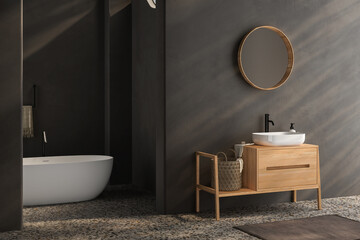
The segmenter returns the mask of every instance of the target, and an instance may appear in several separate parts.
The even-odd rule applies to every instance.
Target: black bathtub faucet
[[[265,132],[269,132],[269,123],[273,123],[272,124],[274,127],[274,122],[273,121],[269,119],[269,114],[265,114]]]
[[[47,140],[46,133],[47,132],[43,131],[42,138],[42,156],[45,156],[46,155],[45,148],[45,144],[47,144]]]

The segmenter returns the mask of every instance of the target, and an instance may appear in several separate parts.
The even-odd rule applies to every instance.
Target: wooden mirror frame
[[[286,35],[279,29],[275,27],[269,26],[260,26],[253,29],[247,34],[245,36],[241,42],[239,47],[238,54],[238,65],[241,73],[244,78],[249,84],[255,88],[262,90],[272,90],[278,88],[284,84],[288,79],[292,71],[294,64],[294,54],[292,46],[290,41]],[[241,55],[244,44],[247,38],[255,31],[259,29],[265,29],[263,28],[271,30],[278,34],[282,39],[286,47],[287,51],[288,59],[288,63],[287,68],[281,80],[276,84],[273,87],[265,88],[258,86],[251,81],[246,74],[243,68],[242,64]]]

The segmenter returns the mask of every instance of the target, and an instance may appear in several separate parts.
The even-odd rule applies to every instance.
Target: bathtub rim
[[[78,164],[83,163],[96,162],[109,161],[115,159],[111,156],[107,155],[62,155],[58,156],[51,156],[29,157],[24,157],[23,160],[23,167],[28,166],[43,166],[47,165]],[[35,159],[39,161],[30,162],[25,161],[31,159]],[[59,160],[63,158],[68,159],[66,160],[72,159],[72,161],[69,161]],[[50,159],[47,162],[46,159]],[[58,161],[53,161],[56,160]]]

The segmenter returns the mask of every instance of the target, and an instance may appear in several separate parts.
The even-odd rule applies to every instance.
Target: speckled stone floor
[[[40,207],[34,207],[24,208],[24,227],[22,231],[16,231],[0,233],[0,240],[15,239],[37,240],[44,239],[64,239],[68,240],[77,239],[237,239],[252,240],[256,238],[233,228],[234,226],[255,223],[269,222],[294,219],[329,214],[337,214],[351,219],[360,221],[360,196],[347,197],[327,199],[323,199],[323,211],[316,210],[316,201],[304,201],[296,203],[283,203],[243,209],[235,209],[231,211],[221,211],[221,221],[214,221],[213,212],[208,212],[197,214],[160,215],[155,212],[155,200],[152,195],[132,189],[128,186],[123,186],[119,189],[104,192],[98,199],[86,202]]]

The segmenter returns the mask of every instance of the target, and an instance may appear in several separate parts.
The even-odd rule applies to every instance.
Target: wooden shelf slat
[[[285,187],[274,189],[275,188],[268,189],[264,189],[256,191],[251,189],[243,188],[239,189],[241,190],[233,191],[220,191],[220,197],[226,197],[237,196],[250,195],[268,193],[283,192],[288,191],[301,190],[316,189],[320,187],[317,185],[309,185],[307,186],[295,187],[287,188],[283,188]]]
[[[196,154],[200,156],[205,157],[212,159],[213,159],[217,156],[216,155],[203,152],[199,151],[197,151]]]
[[[249,195],[258,194],[259,192],[246,188],[242,188],[236,191],[220,191],[219,196],[222,197],[239,196],[245,195]]]
[[[238,190],[234,191],[219,191],[219,197],[226,197],[237,196],[250,195],[267,193],[280,192],[290,191],[316,189],[320,187],[317,185],[309,185],[307,186],[284,188],[284,187],[276,189],[272,188],[273,189],[265,189],[256,191],[251,189],[246,188],[242,188]],[[204,185],[199,184],[201,185],[197,185],[197,189],[203,190],[211,194],[215,194],[215,189]]]

